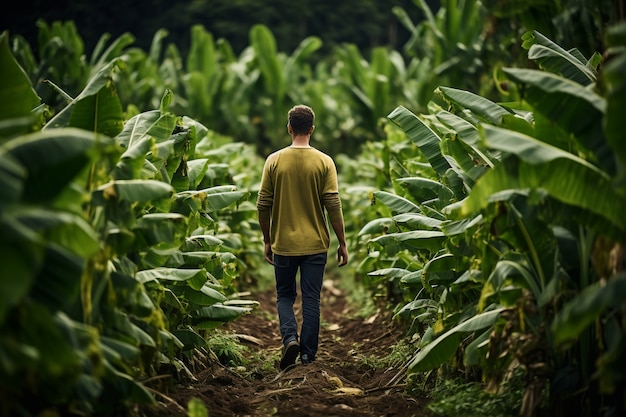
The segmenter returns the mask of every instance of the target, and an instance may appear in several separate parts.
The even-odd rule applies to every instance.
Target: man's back
[[[320,320],[320,298],[329,247],[329,232],[325,212],[338,239],[337,261],[339,267],[347,264],[348,257],[341,204],[338,191],[337,172],[333,159],[310,146],[311,135],[314,130],[315,114],[309,106],[297,105],[288,111],[287,130],[291,137],[291,146],[269,155],[265,163],[257,200],[258,221],[263,235],[265,260],[274,266],[277,297],[276,301],[283,349],[280,365],[281,371],[293,365],[300,355],[302,365],[307,365],[315,360],[319,342]],[[296,274],[300,271],[300,285],[302,293],[302,325],[300,336],[293,306],[297,296]]]
[[[325,202],[335,196],[338,202],[338,189],[335,165],[331,157],[312,147],[288,147],[269,155],[264,168],[263,178],[259,192],[258,206],[260,211],[271,210],[271,220],[272,250],[277,254],[293,256],[313,254],[327,251],[330,237],[325,214]]]

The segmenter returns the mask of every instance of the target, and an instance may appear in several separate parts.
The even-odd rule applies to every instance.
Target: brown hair
[[[305,105],[296,105],[289,110],[288,115],[288,122],[291,127],[294,134],[297,135],[305,135],[309,134],[314,124],[315,116],[314,111],[309,107]]]

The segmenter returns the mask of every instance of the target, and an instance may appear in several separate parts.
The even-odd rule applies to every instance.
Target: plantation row
[[[192,28],[192,49],[185,71],[171,46],[159,62],[161,33],[149,54],[127,47],[132,39],[122,37],[106,48],[106,37],[87,64],[73,24],[42,25],[42,39],[48,39],[38,61],[19,38],[10,46],[7,32],[0,37],[0,138],[0,257],[0,405],[3,415],[38,415],[44,412],[128,415],[136,404],[154,403],[154,395],[144,382],[164,374],[185,376],[195,360],[210,360],[206,341],[214,329],[249,312],[255,303],[237,299],[237,292],[254,287],[263,256],[254,203],[264,149],[283,146],[285,110],[294,102],[309,102],[330,130],[320,133],[320,144],[331,149],[345,131],[358,138],[358,154],[337,154],[346,224],[356,277],[374,294],[382,293],[415,344],[408,366],[410,379],[436,369],[444,377],[482,381],[490,393],[521,380],[520,412],[527,417],[544,410],[554,415],[597,415],[620,410],[624,402],[626,275],[619,261],[626,239],[623,132],[626,78],[626,25],[611,27],[607,39],[611,47],[604,58],[564,49],[537,31],[527,32],[520,43],[536,69],[505,66],[497,83],[507,86],[507,94],[496,101],[475,90],[431,85],[419,64],[398,79],[399,54],[380,48],[367,61],[347,45],[335,79],[340,90],[312,78],[306,58],[316,48],[316,39],[305,40],[291,58],[275,53],[271,32],[259,25],[251,31],[252,48],[229,61],[226,43],[215,44],[203,27]],[[364,105],[350,117],[343,106],[346,88]],[[234,129],[268,129],[261,137]],[[254,103],[244,99],[250,91],[261,89]],[[303,91],[292,88],[304,77]]]

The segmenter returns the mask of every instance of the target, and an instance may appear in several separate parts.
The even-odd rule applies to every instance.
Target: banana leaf
[[[5,30],[0,36],[0,123],[9,119],[15,119],[24,118],[31,119],[33,109],[40,104],[41,100],[33,88],[24,70],[19,66],[9,48],[9,34]],[[21,127],[13,122],[7,125],[3,123],[0,126],[1,137],[6,138],[18,133],[27,132],[26,125]],[[34,124],[34,120],[30,120],[30,125]]]
[[[48,129],[64,127],[74,127],[104,134],[112,138],[122,131],[124,124],[123,110],[118,96],[111,81],[113,71],[119,64],[119,59],[114,59],[98,71],[96,75],[90,79],[87,85],[80,94],[50,120],[42,129]]]
[[[525,98],[531,105],[536,113],[540,113],[553,123],[574,135],[581,147],[592,152],[594,161],[592,161],[612,176],[616,171],[615,160],[613,152],[607,143],[603,131],[603,121],[606,110],[606,100],[592,90],[560,76],[537,70],[513,68],[504,68],[503,72],[512,80],[524,86]],[[566,108],[562,103],[567,103]]]
[[[393,216],[392,220],[397,223],[413,230],[418,229],[440,229],[444,221],[417,213],[403,213]]]
[[[554,336],[554,341],[555,345],[560,346],[566,345],[577,339],[583,331],[595,322],[603,313],[612,308],[619,309],[624,307],[626,298],[626,273],[621,273],[603,283],[596,283],[586,287],[572,300],[567,303],[557,314],[550,326],[550,330]]]
[[[626,231],[626,219],[623,215],[623,209],[626,205],[626,197],[615,192],[613,181],[606,173],[588,162],[570,153],[543,143],[522,134],[485,125],[485,138],[489,146],[506,152],[520,162],[502,164],[487,173],[479,180],[462,207],[463,216],[474,213],[488,204],[492,195],[507,189],[541,189],[547,191],[552,197],[565,204],[581,208],[588,216],[598,216],[607,221],[620,231]],[[607,227],[606,233],[616,234]]]
[[[435,252],[441,248],[446,239],[445,235],[441,232],[437,231],[419,230],[415,231],[392,233],[377,237],[370,240],[370,242],[379,244],[385,247],[389,246],[394,247],[399,246],[404,248],[421,249],[425,249],[431,252]]]
[[[398,106],[387,116],[390,120],[404,131],[409,139],[418,146],[433,168],[440,176],[444,176],[450,165],[443,156],[441,151],[440,144],[441,140],[437,134],[433,131],[422,121],[418,117],[403,106]]]
[[[500,314],[506,308],[496,308],[474,316],[452,328],[441,335],[418,351],[411,360],[408,367],[409,373],[424,372],[432,370],[442,365],[453,357],[460,345],[461,338],[465,333],[480,331],[486,328],[493,326]]]
[[[260,24],[255,24],[250,31],[250,42],[263,77],[266,91],[271,92],[274,97],[280,100],[284,95],[286,90],[284,78],[283,65],[279,59],[276,43],[274,36],[268,27]]]
[[[597,76],[594,70],[588,67],[588,62],[579,60],[576,56],[561,47],[537,31],[526,32],[522,37],[522,47],[528,50],[528,58],[532,60],[537,61],[542,68],[555,74],[559,74],[566,78],[585,86],[590,84],[596,81]]]
[[[376,201],[379,201],[392,210],[395,214],[402,213],[421,213],[421,209],[416,204],[405,198],[388,192],[382,191],[377,191],[373,193],[373,195]]]
[[[161,181],[149,180],[115,180],[101,186],[93,193],[94,203],[99,204],[114,202],[117,204],[121,201],[136,202],[149,202],[155,200],[170,198],[174,193],[172,186]]]
[[[358,236],[366,235],[371,234],[379,234],[398,231],[396,227],[393,220],[389,218],[380,218],[369,221],[365,226],[364,225],[361,229],[358,234]]]
[[[0,149],[0,155],[10,155],[12,161],[18,162],[29,174],[24,178],[22,199],[26,202],[36,204],[49,202],[59,196],[90,162],[92,157],[100,156],[96,153],[112,143],[110,139],[98,138],[93,133],[74,128],[60,128],[58,129],[42,131],[18,137],[4,144]]]
[[[212,325],[220,325],[238,318],[252,311],[252,309],[248,307],[242,307],[217,303],[210,306],[201,308],[190,313],[194,324],[202,328],[213,328]]]
[[[607,102],[607,107],[605,117],[605,128],[606,140],[619,159],[622,167],[626,166],[626,146],[624,146],[624,132],[626,132],[626,117],[624,117],[624,109],[626,109],[626,77],[623,76],[626,72],[626,24],[623,23],[609,29],[607,38],[609,45],[609,50],[612,54],[611,58],[606,64],[603,70],[603,78],[607,88],[606,98]]]
[[[446,100],[456,105],[466,109],[471,110],[473,114],[492,124],[498,125],[502,123],[503,117],[512,114],[512,112],[490,100],[468,91],[447,87],[439,87],[439,89]]]

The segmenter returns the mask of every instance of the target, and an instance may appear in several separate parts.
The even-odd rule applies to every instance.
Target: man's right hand
[[[348,250],[346,245],[345,244],[343,245],[339,245],[337,253],[337,256],[338,266],[341,267],[347,264],[349,256],[348,255]]]
[[[264,248],[264,255],[265,259],[268,263],[272,265],[274,264],[273,259],[273,252],[271,248],[271,244],[269,243],[265,243]]]

